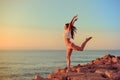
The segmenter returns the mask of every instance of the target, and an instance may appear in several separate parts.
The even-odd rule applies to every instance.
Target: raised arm
[[[76,14],[76,16],[74,16],[70,22],[70,25],[74,25],[74,23],[77,19],[78,14],[77,16]]]
[[[75,18],[74,19],[71,24],[72,25],[74,25],[75,21],[77,21],[78,18],[77,17]]]
[[[76,17],[79,15],[77,15],[73,17],[69,24],[68,30],[69,29],[70,30],[72,26],[73,26],[75,22],[78,18]]]

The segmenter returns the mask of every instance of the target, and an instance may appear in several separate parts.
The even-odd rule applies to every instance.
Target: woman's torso
[[[66,45],[72,42],[70,40],[71,38],[71,31],[66,31],[64,34],[64,40]]]

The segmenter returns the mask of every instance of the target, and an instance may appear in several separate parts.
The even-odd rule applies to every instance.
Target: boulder
[[[40,77],[40,76],[35,79],[38,80],[120,80],[120,57],[108,54],[100,58],[95,59],[88,63],[83,65],[78,64],[78,65],[71,67],[71,71],[68,71],[67,73],[67,68],[65,67],[66,68],[56,69],[52,74],[51,72],[48,76],[48,78],[44,78]]]

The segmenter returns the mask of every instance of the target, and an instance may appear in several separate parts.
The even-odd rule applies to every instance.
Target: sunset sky
[[[74,42],[79,45],[84,41],[86,37],[91,36],[94,38],[87,44],[86,49],[101,49],[120,49],[120,0],[0,0],[0,50],[4,50],[29,49],[41,49],[39,50],[48,49],[53,49],[58,50],[65,49],[64,40],[63,42],[64,24],[68,22],[69,22],[74,15],[78,14],[78,20],[75,24],[78,30],[75,38]]]

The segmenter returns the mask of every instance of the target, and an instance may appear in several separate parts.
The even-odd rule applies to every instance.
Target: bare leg
[[[89,37],[88,39],[87,37],[85,41],[84,41],[79,49],[79,51],[83,51],[85,46],[86,46],[86,43],[93,37]]]
[[[71,59],[70,59],[72,52],[73,49],[67,49],[66,55],[67,61],[67,65],[69,71],[70,69]]]
[[[73,43],[70,43],[66,46],[69,46],[72,50],[83,51],[87,43],[92,37],[88,37],[90,38],[86,38],[86,39],[82,44],[81,46],[78,46]],[[67,50],[67,53],[71,53],[73,52],[68,52],[71,50]]]

